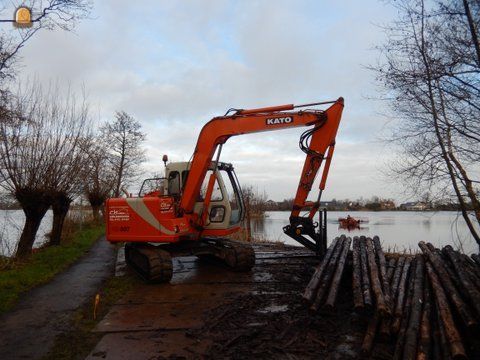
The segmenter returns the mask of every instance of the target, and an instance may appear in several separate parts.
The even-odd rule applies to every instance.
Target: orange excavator
[[[240,186],[232,165],[220,161],[222,147],[230,137],[258,132],[279,130],[297,127],[309,127],[300,137],[299,146],[306,156],[290,217],[290,224],[283,228],[285,233],[303,245],[322,255],[326,248],[326,213],[319,212],[321,194],[324,189],[335,145],[335,140],[344,104],[343,97],[336,100],[299,105],[292,104],[247,110],[231,109],[223,116],[215,117],[202,127],[191,162],[171,162],[167,164],[168,158],[164,155],[165,177],[145,179],[137,197],[110,198],[106,202],[106,239],[111,242],[125,242],[125,256],[127,264],[148,282],[168,282],[172,276],[172,256],[195,255],[201,258],[215,258],[221,260],[234,271],[249,271],[255,263],[255,256],[252,246],[248,243],[233,240],[226,237],[240,231],[245,209]],[[323,164],[323,172],[319,186],[319,192],[315,201],[306,201],[317,174]],[[318,211],[319,222],[313,220]],[[329,105],[324,111],[318,107]]]

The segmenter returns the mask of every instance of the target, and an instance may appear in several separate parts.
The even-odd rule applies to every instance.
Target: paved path
[[[27,293],[14,309],[0,317],[0,358],[5,359],[39,359],[48,353],[54,343],[56,336],[68,330],[71,317],[75,311],[87,301],[92,300],[102,282],[112,275],[114,269],[115,247],[109,244],[102,236],[86,255],[64,272],[54,277],[52,281]]]

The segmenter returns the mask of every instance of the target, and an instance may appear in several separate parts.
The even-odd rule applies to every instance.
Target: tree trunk
[[[69,209],[72,199],[62,192],[55,194],[52,198],[52,204],[53,216],[52,229],[50,237],[49,246],[56,245],[60,245],[62,232],[65,219]]]
[[[92,213],[94,221],[98,222],[102,221],[103,213],[103,205],[106,199],[98,194],[93,192],[88,192],[87,195],[88,200],[92,209]]]
[[[101,206],[99,205],[92,204],[91,206],[92,208],[92,212],[93,218],[96,223],[100,222],[101,218],[100,210]]]
[[[476,51],[477,58],[476,59],[477,65],[480,66],[480,45],[476,27],[475,26],[475,22],[474,20],[467,0],[463,0],[463,2],[466,18],[467,16],[469,28],[474,46]]]
[[[20,258],[25,257],[31,254],[32,249],[38,229],[45,214],[50,206],[50,198],[42,191],[26,189],[20,189],[15,192],[15,197],[21,205],[25,215],[25,223],[16,250],[15,256]]]

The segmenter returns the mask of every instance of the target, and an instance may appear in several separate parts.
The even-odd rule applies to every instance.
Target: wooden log
[[[325,295],[331,284],[331,281],[334,275],[335,270],[337,266],[338,259],[343,249],[346,238],[343,234],[339,239],[338,243],[325,270],[325,274],[321,282],[315,295],[314,296],[314,300],[310,308],[315,311],[318,310],[324,299]]]
[[[464,347],[459,333],[455,325],[448,301],[439,278],[431,262],[427,262],[426,266],[428,275],[430,281],[437,306],[439,317],[439,323],[445,333],[445,337],[448,342],[450,353],[454,359],[465,359],[466,355]],[[447,293],[450,290],[446,289]]]
[[[436,248],[435,252],[442,260],[442,262],[447,273],[450,279],[458,291],[462,298],[463,299],[468,299],[468,293],[461,283],[460,279],[456,273],[454,268],[451,262],[447,257],[447,256],[437,249]]]
[[[413,295],[414,281],[409,281],[407,288],[407,293],[405,299],[405,305],[401,316],[400,325],[395,346],[394,354],[393,359],[398,360],[403,359],[403,352],[406,335],[410,314],[410,310],[412,302]],[[412,262],[412,274],[414,273],[415,263],[416,262]]]
[[[424,285],[425,278],[424,261],[423,255],[419,254],[415,256],[415,271],[413,279],[414,282],[409,319],[405,337],[403,355],[403,359],[415,359],[417,354],[418,335],[422,316]]]
[[[428,276],[424,276],[424,300],[422,314],[420,329],[418,349],[416,359],[419,360],[429,360],[431,356],[431,294]]]
[[[366,249],[365,243],[366,239],[365,236],[361,236],[359,244],[360,248],[361,267],[361,271],[362,277],[361,275],[362,285],[362,292],[364,300],[365,308],[367,309],[371,309],[373,304],[372,300],[372,296],[370,282],[370,278],[368,270],[368,265]]]
[[[387,272],[387,277],[389,281],[391,292],[391,299],[393,305],[395,300],[394,297],[394,286],[393,288],[396,273],[401,274],[401,272],[405,258],[403,257],[397,258],[399,259],[392,258],[389,260]],[[391,318],[382,318],[379,329],[379,338],[384,341],[388,340],[390,338]]]
[[[396,258],[392,258],[388,260],[387,271],[387,281],[388,279],[390,290],[393,277],[394,272],[396,268],[397,260]]]
[[[381,244],[378,236],[374,236],[372,240],[373,242],[375,252],[378,259],[378,265],[381,284],[386,305],[388,309],[391,309],[390,292],[390,285],[387,276],[387,269],[385,256],[381,246]]]
[[[361,352],[364,357],[368,357],[370,354],[372,350],[379,323],[381,319],[380,315],[376,312],[373,317],[370,320],[362,343]]]
[[[431,290],[431,286],[430,281],[428,277],[428,272],[426,278],[427,278],[430,286],[430,304],[432,313],[430,318],[432,322],[431,326],[430,333],[432,337],[432,354],[431,359],[442,359],[442,351],[440,347],[440,331],[438,327],[438,311],[437,307],[435,303],[435,299]],[[426,269],[426,264],[425,267]]]
[[[328,293],[326,301],[324,306],[328,309],[332,309],[335,305],[336,300],[341,281],[345,266],[346,260],[350,248],[351,240],[349,236],[344,242],[342,251],[339,258],[331,284],[330,289]]]
[[[361,268],[360,245],[360,241],[359,237],[353,237],[352,254],[353,266],[352,281],[353,293],[354,307],[355,311],[359,312],[363,310],[365,306],[364,301],[362,290],[362,277]]]
[[[480,255],[478,254],[473,254],[472,253],[471,258],[476,262],[477,266],[480,266]]]
[[[455,252],[451,246],[447,244],[443,249],[446,254],[451,262],[460,282],[460,287],[463,287],[463,293],[466,293],[469,299],[471,304],[479,316],[480,314],[480,289],[477,288],[466,271],[462,265],[462,261],[460,257],[458,252]]]
[[[394,335],[398,334],[400,328],[402,315],[405,303],[406,289],[409,287],[406,285],[409,277],[409,273],[411,265],[411,261],[412,261],[411,257],[407,257],[405,260],[400,280],[397,291],[396,303],[395,307],[394,314],[392,321],[391,332]]]
[[[376,306],[377,311],[379,312],[381,316],[388,316],[392,313],[385,300],[385,295],[384,295],[378,269],[375,258],[374,250],[372,240],[368,237],[365,242],[366,246],[368,263],[371,285],[373,292],[375,296]]]
[[[396,302],[397,297],[398,293],[398,289],[401,278],[403,268],[405,263],[406,257],[402,256],[398,259],[397,265],[395,269],[391,285],[391,298],[394,305]]]
[[[320,264],[317,267],[312,277],[303,294],[303,298],[309,302],[313,301],[315,295],[320,283],[322,277],[334,251],[338,243],[339,238],[338,237],[333,240]]]
[[[480,266],[478,266],[472,258],[464,254],[460,254],[461,257],[466,267],[477,283],[478,285],[480,282]]]
[[[438,307],[438,304],[436,304],[436,309],[439,319],[438,324],[437,322],[438,330],[438,339],[440,351],[440,355],[439,359],[448,360],[452,359],[452,357],[450,349],[448,342],[444,325],[440,318],[440,311]]]
[[[418,243],[422,251],[427,257],[431,265],[439,276],[441,278],[442,284],[445,288],[446,294],[455,307],[466,326],[470,328],[475,328],[478,324],[471,311],[458,292],[446,270],[441,257],[437,254],[431,251],[423,241]],[[430,276],[430,278],[433,287],[433,282]]]
[[[476,267],[475,263],[474,265],[468,263],[468,262],[464,262],[464,269],[469,275],[471,280],[474,284],[476,288],[480,289],[480,267],[478,272],[476,271],[477,269],[473,267]]]
[[[432,321],[431,332],[432,340],[431,338],[432,350],[432,354],[431,359],[442,359],[441,341],[440,340],[439,317],[437,308],[435,300],[432,291],[431,293],[431,303],[432,315],[431,317]],[[428,275],[427,278],[428,280]]]

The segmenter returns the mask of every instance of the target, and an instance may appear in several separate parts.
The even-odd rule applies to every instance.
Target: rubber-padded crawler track
[[[227,264],[230,269],[234,271],[249,271],[255,264],[255,252],[250,244],[238,241],[226,239],[218,239],[216,245],[219,249],[220,252],[219,257],[223,259]]]
[[[131,267],[146,281],[152,283],[159,283],[168,282],[171,280],[173,272],[172,262],[170,253],[157,247],[146,244],[127,243],[125,246],[125,257],[127,264]]]

